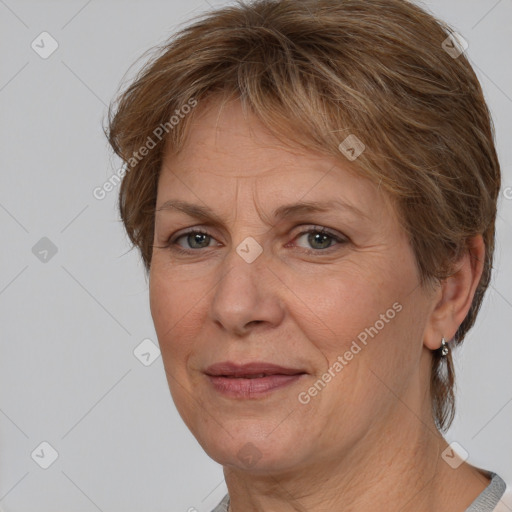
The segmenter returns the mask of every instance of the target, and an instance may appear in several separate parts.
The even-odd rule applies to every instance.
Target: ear
[[[449,277],[442,281],[441,286],[434,295],[432,311],[426,327],[424,338],[424,345],[431,350],[440,348],[442,336],[448,341],[453,339],[458,328],[465,318],[471,306],[473,298],[483,272],[485,256],[485,244],[480,234],[467,240],[467,249],[454,266],[456,271]]]

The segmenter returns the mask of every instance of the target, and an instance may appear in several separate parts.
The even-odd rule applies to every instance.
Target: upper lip
[[[244,377],[262,374],[267,375],[274,375],[278,374],[285,375],[292,375],[306,373],[305,371],[301,369],[285,367],[266,362],[253,362],[242,364],[238,364],[234,362],[227,361],[216,363],[206,368],[205,373],[211,376],[221,376]]]

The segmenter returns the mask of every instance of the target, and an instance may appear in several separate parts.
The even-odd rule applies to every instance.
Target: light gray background
[[[221,468],[206,455],[184,425],[171,400],[160,356],[147,367],[132,352],[146,338],[157,342],[149,311],[147,285],[138,254],[130,249],[117,214],[117,188],[101,201],[93,198],[92,189],[103,184],[119,166],[119,160],[111,158],[101,127],[109,101],[113,98],[125,72],[142,53],[163,40],[192,15],[223,3],[210,0],[128,1],[46,1],[0,0],[0,141],[0,215],[1,233],[0,300],[0,507],[5,511],[166,511],[171,512],[210,511],[226,492]],[[510,336],[512,312],[512,271],[509,263],[512,253],[512,187],[512,152],[512,0],[436,0],[423,3],[454,26],[469,42],[468,54],[480,78],[494,118],[504,183],[500,203],[494,278],[478,320],[457,359],[458,414],[447,440],[459,442],[469,453],[469,462],[496,471],[512,484],[512,346]],[[30,46],[42,31],[48,31],[60,46],[48,59],[42,59]],[[31,250],[42,237],[50,238],[58,252],[43,263]],[[46,440],[58,453],[58,459],[46,470],[37,465],[51,452],[38,446]]]

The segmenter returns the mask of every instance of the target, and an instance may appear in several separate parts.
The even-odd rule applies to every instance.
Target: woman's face
[[[203,110],[193,124],[186,145],[177,156],[166,155],[158,185],[155,243],[150,274],[150,303],[170,390],[181,417],[207,453],[220,464],[257,471],[286,470],[345,455],[363,438],[367,439],[421,424],[417,416],[425,409],[429,370],[423,339],[433,305],[420,285],[412,250],[385,194],[367,180],[347,172],[345,156],[336,159],[283,147],[253,116],[246,120],[238,103],[232,102],[223,107]],[[238,365],[257,362],[275,364],[297,375],[283,376],[284,369],[242,369],[246,377],[211,377],[209,367],[225,361]],[[294,207],[274,217],[275,210],[302,203],[316,203],[322,210]],[[179,201],[195,206],[188,213],[164,203]],[[277,373],[277,376],[248,378],[251,373]],[[219,368],[217,373],[226,375],[231,369]],[[186,236],[191,228],[199,232]]]

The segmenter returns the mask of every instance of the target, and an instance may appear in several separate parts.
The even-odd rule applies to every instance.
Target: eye
[[[315,226],[315,228],[301,232],[294,240],[299,240],[304,237],[306,241],[314,250],[305,249],[307,253],[313,253],[324,252],[332,247],[334,241],[335,243],[342,244],[347,242],[347,240],[336,235],[321,227]]]
[[[172,249],[174,246],[178,246],[174,248],[179,252],[188,252],[204,248],[209,246],[209,242],[214,240],[212,236],[200,229],[192,229],[169,241],[169,245]],[[184,249],[180,249],[180,245],[177,241],[184,238],[189,245],[190,249],[186,248]]]
[[[301,232],[295,237],[294,241],[304,238],[306,242],[313,249],[303,248],[303,251],[309,254],[318,254],[322,252],[325,253],[337,248],[332,245],[346,244],[348,240],[329,231],[325,228],[317,226]],[[205,248],[210,247],[215,240],[210,234],[203,230],[198,228],[193,228],[173,238],[170,238],[165,247],[178,253],[185,254],[191,254]],[[182,245],[179,241],[183,238],[188,247]]]

